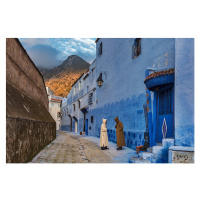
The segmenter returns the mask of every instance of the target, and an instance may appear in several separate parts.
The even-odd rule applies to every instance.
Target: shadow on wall
[[[45,146],[55,139],[56,135],[56,124],[51,116],[48,111],[41,102],[28,97],[25,93],[23,93],[12,86],[11,84],[7,83],[6,86],[6,102],[7,100],[6,109],[6,163],[23,163],[28,162]]]
[[[124,126],[124,133],[125,137],[126,145],[127,146],[133,149],[136,149],[136,146],[143,145],[144,143],[144,134],[146,127],[143,105],[146,101],[146,97],[145,94],[142,94],[137,97],[135,95],[130,98],[124,99],[118,102],[108,104],[100,108],[94,109],[89,112],[91,116],[92,114],[96,120],[96,130],[93,130],[92,126],[94,126],[91,124],[89,125],[93,131],[91,131],[93,136],[100,137],[100,129],[102,122],[102,118],[103,118],[107,119],[107,123],[108,135],[109,141],[116,142],[115,122],[114,119],[118,115],[120,122],[121,120]],[[89,134],[90,136],[90,131]]]

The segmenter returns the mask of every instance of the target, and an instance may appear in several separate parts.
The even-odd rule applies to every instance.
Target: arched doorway
[[[169,69],[155,72],[147,75],[145,80],[144,83],[146,84],[147,96],[148,114],[151,117],[148,117],[148,121],[149,127],[153,127],[152,128],[149,132],[150,146],[152,146],[156,144],[157,143],[162,143],[162,139],[165,138],[173,138],[174,136],[174,75],[175,71],[174,68]],[[153,92],[153,98],[150,97],[152,96],[149,91]]]

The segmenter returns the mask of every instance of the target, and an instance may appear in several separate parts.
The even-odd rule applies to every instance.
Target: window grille
[[[93,93],[90,93],[88,97],[88,105],[91,105],[93,102]]]

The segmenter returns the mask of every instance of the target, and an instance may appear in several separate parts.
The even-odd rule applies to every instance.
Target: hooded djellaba
[[[123,123],[120,121],[119,120],[118,116],[114,119],[116,123],[115,129],[116,128],[117,145],[118,149],[117,147],[117,150],[122,150],[122,146],[125,146],[125,141],[123,127]]]
[[[107,127],[106,126],[107,120],[102,118],[103,123],[102,123],[101,127],[100,140],[100,146],[102,150],[107,149],[108,149],[107,145],[108,147],[108,142]]]

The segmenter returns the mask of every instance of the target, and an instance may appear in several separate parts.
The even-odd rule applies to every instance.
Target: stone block
[[[176,146],[171,146],[169,149],[169,153],[168,157],[169,163],[194,163],[194,148],[192,147]]]

